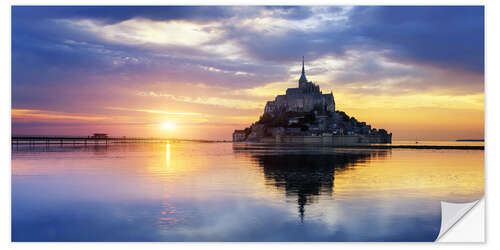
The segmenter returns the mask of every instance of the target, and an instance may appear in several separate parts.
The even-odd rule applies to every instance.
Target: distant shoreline
[[[410,149],[425,149],[448,150],[484,150],[484,146],[478,145],[393,145],[389,144],[385,145],[362,144],[354,145],[340,145],[336,146],[320,144],[303,144],[283,143],[279,144],[269,143],[240,143],[243,144],[268,145],[285,146],[313,146],[335,148],[368,149],[391,149],[395,148]],[[239,142],[235,144],[240,144]]]
[[[411,149],[447,149],[468,150],[484,150],[484,146],[461,145],[354,145],[352,146],[343,146],[341,147],[354,148],[362,148],[383,149],[402,148]]]

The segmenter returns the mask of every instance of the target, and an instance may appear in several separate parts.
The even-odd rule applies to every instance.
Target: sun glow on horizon
[[[165,130],[171,130],[175,128],[176,127],[174,123],[170,122],[164,122],[161,124],[161,128]]]

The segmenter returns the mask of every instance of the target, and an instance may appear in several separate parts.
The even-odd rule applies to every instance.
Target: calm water
[[[410,141],[406,140],[402,140],[400,141],[396,140],[392,142],[392,145],[415,145],[419,146],[423,145],[434,146],[483,146],[485,145],[484,141],[414,141],[416,140]]]
[[[479,199],[483,195],[484,171],[484,150],[422,150],[404,149],[382,150],[349,150],[307,147],[280,147],[222,143],[192,143],[183,142],[168,144],[137,144],[90,147],[30,147],[12,146],[12,240],[17,241],[432,241],[437,237],[440,227],[440,201],[467,202]]]

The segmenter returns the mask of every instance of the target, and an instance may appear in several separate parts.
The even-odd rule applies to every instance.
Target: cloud
[[[484,67],[484,15],[482,7],[334,7],[223,7],[219,8],[177,7],[34,7],[15,6],[13,10],[13,81],[17,84],[24,84],[36,81],[51,85],[58,81],[62,84],[83,84],[81,74],[93,81],[109,82],[109,77],[115,77],[124,82],[153,77],[157,79],[196,83],[239,88],[249,88],[289,78],[285,71],[303,55],[310,61],[334,57],[340,60],[349,60],[349,51],[358,51],[362,53],[382,53],[386,59],[403,65],[422,65],[481,74]],[[111,20],[102,25],[103,19]]]
[[[352,50],[379,51],[385,51],[387,56],[401,63],[416,64],[426,64],[460,71],[464,70],[480,74],[484,71],[484,9],[478,6],[456,7],[441,7],[437,6],[429,7],[407,6],[405,7],[355,7],[351,9],[335,10],[326,15],[324,10],[319,11],[306,20],[295,21],[284,19],[271,19],[267,22],[237,23],[231,23],[226,27],[229,39],[233,39],[247,51],[247,55],[257,59],[281,62],[294,60],[304,54],[309,58],[314,60],[328,56],[344,57],[346,51]],[[282,29],[278,31],[274,30],[278,25]],[[330,18],[319,18],[323,16]]]
[[[201,97],[179,96],[164,93],[146,92],[139,92],[138,95],[148,97],[156,97],[167,98],[171,100],[176,101],[188,103],[201,104],[219,106],[224,107],[235,108],[243,110],[249,110],[262,109],[264,105],[262,102],[258,102],[246,100],[226,98],[214,97],[207,97],[205,98]]]
[[[140,109],[132,109],[116,107],[106,107],[106,109],[114,110],[129,111],[143,112],[150,113],[160,114],[172,116],[177,116],[181,117],[186,116],[198,116],[203,115],[199,113],[187,112],[173,112],[161,110]]]
[[[48,120],[59,120],[64,122],[69,120],[72,121],[99,121],[106,120],[109,118],[102,116],[83,115],[75,114],[68,114],[63,112],[47,111],[41,110],[19,109],[12,109],[11,113],[14,120],[33,120],[37,119]]]
[[[37,20],[42,19],[94,19],[106,24],[113,24],[138,17],[146,18],[154,21],[177,20],[183,20],[187,19],[199,22],[215,21],[230,17],[236,14],[229,7],[203,6],[13,6],[12,11],[12,17],[18,20],[23,19]]]
[[[391,57],[396,60],[426,64],[431,64],[438,67],[451,68],[458,70],[465,70],[481,74],[484,72],[484,8],[480,6],[462,6],[458,7],[450,6],[392,6],[390,7],[360,7],[354,8],[349,18],[352,34],[365,37],[377,47],[389,49]]]
[[[45,28],[38,30],[28,25],[14,21],[13,36],[13,51],[12,56],[14,88],[33,83],[56,86],[60,85],[67,86],[86,85],[90,82],[104,84],[119,81],[123,84],[143,82],[153,78],[157,81],[181,83],[201,83],[238,88],[253,86],[286,78],[284,66],[238,59],[231,55],[223,54],[233,49],[230,44],[213,44],[208,41],[215,39],[212,34],[217,31],[205,31],[205,26],[196,26],[191,22],[161,23],[153,23],[149,21],[132,19],[118,24],[110,24],[101,29],[98,23],[90,20],[49,20],[43,21],[45,27],[54,27],[51,29]],[[184,41],[186,33],[192,34],[191,39],[196,42],[192,45]],[[177,32],[163,32],[167,28],[175,28]],[[176,33],[182,38],[170,39]],[[78,35],[74,35],[75,30],[81,31]],[[198,46],[206,42],[206,46]]]
[[[383,53],[354,51],[350,51],[346,53],[346,59],[343,66],[336,69],[335,82],[338,83],[346,83],[346,84],[358,82],[375,82],[389,79],[415,77],[422,76],[426,74],[419,69],[411,66],[390,61],[385,58]]]

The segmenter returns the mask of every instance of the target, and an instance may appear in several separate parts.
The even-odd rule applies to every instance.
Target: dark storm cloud
[[[314,36],[318,32],[308,32],[300,30],[290,30],[282,35],[267,34],[256,31],[252,31],[242,30],[235,27],[230,29],[230,34],[228,38],[235,39],[247,52],[249,56],[259,60],[269,61],[282,63],[285,62],[295,62],[299,61],[302,55],[305,55],[309,61],[328,55],[342,56],[345,51],[345,44],[340,40],[334,40],[327,37],[323,37],[317,40],[311,40],[310,36]]]
[[[214,21],[226,18],[231,17],[235,14],[229,7],[207,6],[117,6],[13,6],[12,13],[13,20],[22,19],[38,20],[43,19],[92,19],[99,20],[107,24],[111,24],[139,17],[157,21],[174,20],[188,20],[197,22]]]
[[[270,60],[280,62],[294,60],[302,54],[314,60],[326,56],[344,57],[346,51],[350,49],[358,50],[387,51],[386,55],[392,59],[404,63],[413,63],[424,64],[461,71],[463,70],[481,74],[484,70],[484,7],[440,7],[406,6],[404,7],[355,7],[347,13],[348,19],[340,22],[344,25],[339,27],[328,21],[323,22],[318,29],[291,29],[281,35],[270,32],[264,33],[257,31],[242,30],[238,27],[228,27],[229,38],[234,38],[247,50],[249,55],[262,60]],[[339,9],[331,9],[332,14],[338,13]]]
[[[440,67],[451,68],[470,71],[483,74],[484,68],[484,8],[480,6],[466,6],[460,7],[440,6],[413,6],[395,7],[362,7],[354,8],[349,18],[352,35],[365,37],[381,48],[387,48],[391,50],[390,56],[397,60],[426,64],[430,64]]]
[[[374,60],[372,56],[368,55],[358,55],[356,59],[348,61],[345,66],[339,69],[341,71],[336,78],[336,83],[346,83],[346,84],[358,82],[371,82],[375,81],[379,79],[383,79],[390,78],[395,79],[403,77],[417,77],[424,76],[421,72],[415,69],[411,68],[404,67],[386,66],[377,60]]]

